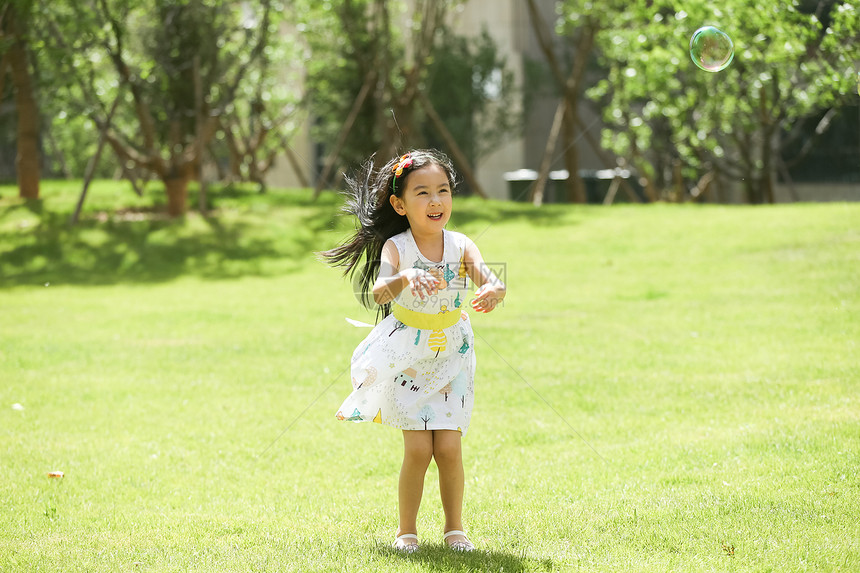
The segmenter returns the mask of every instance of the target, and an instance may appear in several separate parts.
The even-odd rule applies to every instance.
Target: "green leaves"
[[[828,107],[844,104],[857,83],[852,68],[860,58],[860,18],[852,3],[829,2],[830,11],[820,10],[818,17],[798,3],[734,0],[717,3],[698,1],[685,2],[683,8],[665,0],[643,0],[598,6],[575,0],[560,2],[559,28],[573,35],[583,26],[598,26],[599,59],[607,77],[596,82],[587,95],[601,105],[607,130],[603,139],[605,145],[646,172],[645,164],[659,165],[681,160],[688,178],[697,178],[713,170],[766,183],[780,153],[778,133],[799,120]],[[695,29],[708,23],[725,31],[735,43],[735,59],[727,69],[714,75],[695,68],[687,52],[690,36]],[[655,182],[659,188],[671,184],[670,176]]]

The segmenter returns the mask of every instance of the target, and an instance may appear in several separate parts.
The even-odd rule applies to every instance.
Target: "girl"
[[[403,430],[404,457],[399,480],[399,522],[393,547],[409,553],[418,549],[416,520],[423,492],[424,478],[431,459],[435,459],[439,471],[440,491],[445,518],[444,541],[454,550],[471,551],[475,548],[463,531],[462,512],[464,485],[461,438],[467,432],[472,410],[475,363],[474,337],[465,307],[468,296],[467,275],[479,287],[470,304],[476,312],[491,312],[507,293],[504,285],[487,268],[476,245],[462,234],[444,229],[451,216],[456,177],[451,161],[439,151],[416,150],[391,160],[377,172],[369,160],[360,179],[349,179],[350,198],[345,209],[357,217],[360,225],[352,239],[322,255],[332,265],[345,267],[345,274],[358,274],[359,293],[366,305],[378,303],[383,318],[355,350],[350,364],[353,390],[337,413],[338,420],[376,422]]]

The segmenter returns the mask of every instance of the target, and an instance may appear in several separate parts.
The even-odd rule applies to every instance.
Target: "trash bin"
[[[602,204],[607,193],[614,174],[606,177],[606,171],[612,172],[612,170],[580,170],[579,173],[584,185],[586,193],[586,202],[590,204]]]
[[[563,203],[567,202],[567,197],[566,182],[569,176],[568,169],[550,171],[544,194],[543,203]]]
[[[645,198],[636,179],[632,177],[629,170],[618,168],[613,169],[593,170],[580,170],[579,174],[584,184],[586,192],[586,201],[590,204],[601,204],[605,201],[610,188],[615,177],[618,177],[629,182],[640,199],[644,202]],[[613,202],[623,203],[630,202],[627,193],[619,189],[614,196]]]
[[[586,202],[592,204],[603,204],[613,180],[617,176],[631,183],[635,191],[642,201],[646,200],[640,186],[629,170],[619,168],[598,170],[580,170],[579,174],[584,184],[586,195]],[[503,176],[508,183],[509,198],[514,201],[528,202],[538,177],[538,172],[530,169],[520,169],[515,171],[505,172]],[[555,170],[550,172],[544,191],[543,203],[568,203],[566,183],[570,173],[566,170]],[[614,198],[614,202],[630,202],[626,192],[619,189]]]
[[[509,198],[514,201],[529,202],[533,191],[534,186],[538,178],[538,172],[530,169],[520,169],[518,170],[504,173],[503,176],[508,183],[509,193]],[[566,170],[551,171],[544,188],[543,203],[553,203],[564,202],[564,198],[562,194],[563,189],[555,182],[566,180],[568,175]]]
[[[531,191],[534,183],[537,179],[538,175],[537,171],[528,169],[520,169],[515,171],[506,172],[502,175],[508,183],[509,195],[509,199],[513,201],[528,202],[530,199]]]

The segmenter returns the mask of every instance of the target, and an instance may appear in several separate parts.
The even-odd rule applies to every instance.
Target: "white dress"
[[[405,430],[458,430],[465,436],[473,409],[475,365],[474,336],[465,308],[470,295],[464,261],[465,249],[468,239],[460,233],[444,230],[444,253],[442,262],[429,261],[419,250],[410,231],[391,237],[398,250],[401,270],[412,267],[424,269],[442,279],[437,295],[420,300],[407,286],[392,303],[424,315],[446,315],[448,323],[456,319],[456,324],[439,329],[408,326],[391,314],[380,321],[354,351],[351,362],[352,392],[337,411],[337,419],[357,422],[370,421]],[[452,317],[447,313],[457,313],[460,317]]]

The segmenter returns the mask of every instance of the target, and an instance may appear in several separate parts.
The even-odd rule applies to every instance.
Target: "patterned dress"
[[[380,322],[354,351],[351,362],[352,391],[336,413],[339,420],[359,422],[370,421],[405,430],[458,430],[465,436],[470,421],[473,405],[475,363],[473,331],[465,308],[469,295],[464,257],[467,238],[462,234],[444,230],[444,253],[442,262],[429,261],[419,250],[410,231],[391,237],[398,250],[401,269],[412,267],[425,269],[441,280],[437,294],[423,300],[413,295],[407,286],[392,303],[401,307]],[[407,322],[422,323],[423,327],[410,326]],[[442,321],[450,326],[439,326]]]

